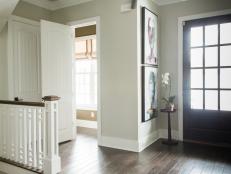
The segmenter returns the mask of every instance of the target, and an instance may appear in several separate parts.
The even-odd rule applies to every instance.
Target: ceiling
[[[32,4],[33,4],[46,9],[51,10],[55,10],[71,6],[76,5],[87,2],[88,2],[93,0],[21,0]]]
[[[166,5],[176,3],[187,1],[189,0],[152,0],[159,5]]]
[[[8,18],[12,13],[16,6],[19,1],[20,0],[0,0],[0,31],[1,31],[6,22]]]
[[[45,8],[49,10],[56,10],[62,8],[71,6],[76,5],[87,2],[92,1],[94,0],[21,0],[38,6]],[[186,1],[188,0],[153,0],[156,4],[161,5],[165,5],[175,3]]]

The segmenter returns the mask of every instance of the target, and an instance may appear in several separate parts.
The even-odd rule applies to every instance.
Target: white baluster
[[[45,101],[46,113],[46,138],[47,148],[45,152],[44,165],[44,174],[57,174],[61,169],[61,161],[58,152],[59,147],[58,146],[58,103],[59,97],[53,96],[47,96],[49,97],[44,97],[43,100]]]
[[[24,110],[23,113],[23,135],[22,133],[23,141],[23,161],[24,165],[27,165],[28,163],[28,154],[27,156],[28,150],[28,143],[27,138],[28,140],[27,136],[28,138],[27,133],[28,126],[27,123],[27,112],[26,108],[22,109]]]
[[[38,110],[37,108],[37,165],[39,169],[42,169],[42,157],[43,159],[42,152],[42,128],[43,110],[39,108]]]

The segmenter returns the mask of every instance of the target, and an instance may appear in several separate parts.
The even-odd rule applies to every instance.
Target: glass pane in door
[[[205,88],[218,88],[218,70],[216,69],[205,69]]]
[[[221,88],[231,89],[231,68],[224,68],[220,69],[220,84]]]
[[[201,48],[193,48],[195,49],[191,49],[191,67],[203,67],[203,49]]]
[[[205,67],[209,67],[218,66],[218,47],[209,47],[205,48]]]
[[[231,31],[230,33],[231,29],[231,23],[223,23],[225,24],[221,24],[220,27],[220,43],[223,44],[231,43]]]
[[[218,91],[214,90],[208,90],[206,91],[205,92],[205,109],[208,110],[218,110]]]
[[[220,62],[221,66],[231,66],[231,45],[229,46],[221,46],[220,49]]]
[[[218,43],[218,25],[208,25],[210,26],[205,26],[205,45],[217,45]]]
[[[203,70],[201,69],[192,69],[191,72],[191,88],[203,88]]]
[[[191,28],[191,47],[200,46],[204,45],[203,44],[203,27],[193,27],[195,28]]]
[[[203,109],[203,91],[201,90],[191,90],[191,109]]]
[[[231,91],[222,91],[221,89],[220,96],[220,109],[224,111],[231,111],[231,103],[230,105],[231,101]]]

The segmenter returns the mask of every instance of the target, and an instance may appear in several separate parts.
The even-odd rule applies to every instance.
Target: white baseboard
[[[166,138],[164,139],[168,138],[168,130],[166,129],[159,129],[158,133],[159,131],[159,138]],[[179,132],[175,130],[170,131],[172,132],[172,138],[178,140],[179,140]]]
[[[17,167],[13,165],[8,164],[0,161],[0,168],[1,172],[8,174],[35,174],[37,173],[33,172]]]
[[[100,145],[101,146],[113,148],[123,150],[135,152],[139,152],[138,141],[134,140],[121,139],[121,138],[110,137],[102,136],[100,142],[99,146]]]
[[[159,131],[155,131],[153,132],[147,136],[145,137],[140,140],[139,141],[139,152],[140,152],[142,151],[155,142],[159,139],[158,132]]]
[[[152,133],[143,138],[139,138],[141,139],[138,141],[134,140],[130,140],[112,137],[110,137],[102,136],[98,142],[99,146],[109,147],[112,148],[130,151],[135,152],[140,152],[142,151],[155,142],[159,139],[162,138],[168,138],[168,130],[166,129],[160,129],[157,131],[155,131]],[[178,131],[174,130],[172,130],[172,138],[178,140],[179,138],[179,136]]]
[[[76,121],[76,126],[81,127],[89,128],[96,129],[97,129],[97,121],[91,121],[78,119]]]

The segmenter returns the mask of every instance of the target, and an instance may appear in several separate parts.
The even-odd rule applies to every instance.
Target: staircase
[[[32,102],[10,101],[4,101],[0,100],[0,166],[0,170],[8,174],[51,174],[57,174],[60,170],[60,160],[58,146],[58,103],[59,97],[53,96],[47,96],[43,98],[43,102]]]

